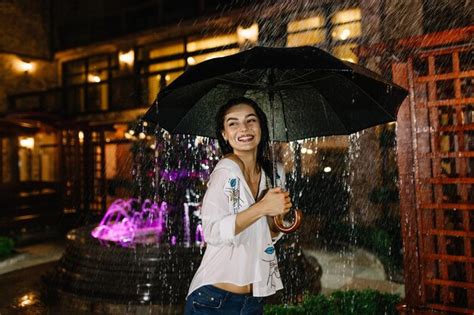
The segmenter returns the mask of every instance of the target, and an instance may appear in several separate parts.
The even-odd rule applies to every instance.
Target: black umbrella
[[[160,92],[154,104],[145,115],[144,119],[155,123],[171,133],[198,135],[210,137],[215,137],[214,121],[218,108],[229,99],[244,96],[256,101],[269,118],[270,141],[289,141],[319,136],[338,135],[347,135],[376,125],[394,121],[400,104],[408,93],[404,89],[384,79],[379,75],[358,65],[342,61],[320,49],[313,47],[279,48],[256,47],[230,56],[213,59],[191,67],[167,87]]]
[[[255,100],[268,116],[272,141],[289,141],[319,136],[338,135],[347,135],[376,125],[394,121],[400,104],[408,93],[404,89],[386,80],[379,75],[358,65],[342,61],[320,49],[312,47],[280,48],[257,47],[230,56],[212,59],[191,67],[159,94],[156,101],[146,114],[144,119],[156,123],[171,133],[198,135],[216,138],[214,127],[214,117],[219,107],[231,98],[245,96]]]

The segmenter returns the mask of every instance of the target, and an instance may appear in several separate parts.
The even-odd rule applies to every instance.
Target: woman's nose
[[[241,126],[241,131],[247,131],[248,130],[248,126],[247,123],[242,123]]]

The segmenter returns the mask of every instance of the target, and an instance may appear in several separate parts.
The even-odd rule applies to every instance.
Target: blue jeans
[[[255,297],[250,294],[235,294],[210,285],[206,285],[197,289],[188,296],[185,308],[185,315],[215,314],[238,315],[258,315],[263,314],[263,297]]]

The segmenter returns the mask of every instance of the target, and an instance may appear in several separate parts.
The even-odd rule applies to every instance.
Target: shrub
[[[322,315],[380,315],[384,314],[389,315],[394,315],[398,314],[396,306],[401,300],[400,296],[395,294],[382,293],[374,290],[368,290],[360,291],[351,290],[347,291],[336,291],[327,297],[323,295],[308,295],[300,305],[269,305],[265,306],[265,314],[274,315],[297,315],[301,314]]]
[[[1,237],[0,235],[0,258],[3,258],[10,255],[12,252],[14,247],[14,243],[12,239],[7,237]]]

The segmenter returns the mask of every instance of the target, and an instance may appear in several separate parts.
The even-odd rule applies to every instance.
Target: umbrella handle
[[[283,219],[284,219],[283,215],[278,215],[273,217],[274,224],[276,229],[277,230],[286,234],[292,233],[293,232],[297,230],[300,226],[302,222],[302,211],[299,209],[295,209],[294,212],[294,216],[295,216],[294,220],[290,226],[285,226]]]

